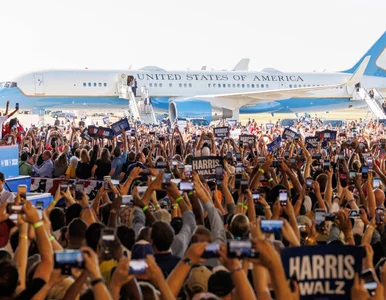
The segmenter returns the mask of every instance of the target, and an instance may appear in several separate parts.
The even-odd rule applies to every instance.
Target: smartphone
[[[373,188],[376,189],[380,188],[380,184],[381,182],[380,178],[376,177],[374,178],[373,179]]]
[[[313,182],[313,178],[309,177],[310,178],[306,178],[306,189],[309,191],[313,190],[312,189]]]
[[[279,197],[280,205],[283,206],[287,206],[287,199],[288,195],[287,190],[281,189],[283,190],[279,190]]]
[[[275,161],[272,161],[271,167],[276,168],[280,167],[280,162],[277,160],[273,160]]]
[[[38,209],[44,209],[44,202],[42,201],[36,201],[35,207]]]
[[[138,193],[141,195],[145,193],[148,187],[146,186],[137,186]]]
[[[241,193],[245,193],[248,188],[248,180],[241,180],[240,183]]]
[[[266,159],[265,157],[258,157],[258,162],[261,164],[265,163]]]
[[[359,210],[351,209],[349,214],[350,218],[355,219],[360,219],[361,210]]]
[[[184,191],[193,191],[194,189],[194,182],[190,182],[182,181],[179,184],[179,190]]]
[[[348,174],[344,172],[340,172],[339,175],[339,177],[340,183],[343,188],[347,186],[347,182]]]
[[[321,159],[321,154],[319,153],[315,154],[312,154],[312,159]]]
[[[134,275],[145,274],[146,272],[146,268],[148,268],[147,262],[144,260],[131,260],[129,264],[129,273],[130,275]]]
[[[101,233],[100,249],[100,253],[102,260],[109,260],[113,259],[114,256],[113,256],[115,248],[115,233],[114,229],[108,228],[104,228]]]
[[[172,175],[171,173],[165,172],[163,177],[162,184],[162,188],[165,189],[169,186],[171,181]]]
[[[142,169],[139,173],[139,175],[143,176],[147,176],[150,175],[149,169]]]
[[[230,258],[256,258],[258,257],[258,253],[255,248],[252,242],[253,241],[247,240],[228,240],[227,243],[227,256]]]
[[[11,215],[18,214],[24,214],[23,205],[23,204],[8,203],[6,209],[7,214]]]
[[[315,225],[317,230],[322,228],[324,221],[325,223],[326,217],[326,211],[324,209],[320,209],[318,208],[316,209],[315,210]]]
[[[377,286],[377,281],[375,280],[375,276],[372,270],[373,269],[362,270],[361,276],[364,281],[364,287],[368,292],[370,296],[375,296],[375,294]]]
[[[264,233],[275,233],[280,232],[281,228],[284,224],[283,220],[261,220],[260,224],[261,230]]]
[[[124,207],[134,207],[134,200],[132,195],[122,195],[122,201],[121,206]]]
[[[329,170],[330,168],[330,162],[328,161],[324,161],[323,164],[323,170]]]
[[[298,226],[299,232],[302,233],[307,233],[307,226],[305,224],[301,224],[299,225]]]
[[[354,183],[354,180],[356,176],[356,172],[354,171],[349,171],[349,176],[348,174],[351,184]]]
[[[84,260],[82,251],[78,250],[64,250],[62,251],[55,251],[54,254],[54,268],[57,269],[67,270],[70,272],[65,272],[66,274],[71,273],[70,269],[73,268],[85,269],[85,262]]]
[[[84,187],[84,183],[82,182],[77,182],[75,185],[75,196],[76,200],[82,200],[83,196]]]
[[[109,184],[111,181],[111,177],[109,176],[104,176],[104,190],[110,190],[110,186]]]
[[[236,160],[237,161],[241,161],[241,153],[237,153],[235,154]]]
[[[291,168],[297,167],[296,166],[296,159],[294,158],[290,158],[290,164]]]
[[[258,203],[258,201],[260,198],[260,191],[258,190],[253,190],[252,193],[252,197],[255,203]]]
[[[224,178],[223,173],[223,168],[222,166],[218,166],[215,168],[216,180],[217,184],[221,184]]]
[[[229,160],[227,161],[232,160],[232,152],[227,152],[226,157],[226,159]]]
[[[236,173],[242,173],[244,170],[244,166],[240,163],[236,165],[235,170]]]
[[[338,155],[338,160],[343,161],[344,159],[344,155],[345,154],[341,153],[339,154]]]
[[[373,160],[372,159],[368,159],[367,162],[368,169],[369,167],[370,169],[373,168]]]
[[[384,222],[384,212],[383,208],[382,210],[377,208],[376,211],[376,225],[382,225]]]
[[[368,170],[369,170],[368,166],[363,166],[361,167],[362,177],[363,179],[367,179],[368,177]]]
[[[160,161],[156,162],[156,169],[166,169],[168,165],[166,161]]]
[[[205,249],[205,250],[201,256],[203,258],[207,259],[211,258],[215,258],[219,257],[219,253],[218,252],[220,249],[220,245],[216,243],[211,243],[210,245],[209,243]]]
[[[25,185],[18,185],[18,193],[21,200],[26,200],[27,198],[26,199],[27,195],[27,186]]]
[[[185,174],[186,179],[191,179],[193,169],[192,171],[192,165],[185,165],[184,172],[184,176]]]
[[[289,151],[285,151],[284,154],[284,158],[288,159],[290,154],[290,152]]]

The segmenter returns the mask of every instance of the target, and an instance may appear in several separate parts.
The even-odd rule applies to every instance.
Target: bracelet
[[[111,209],[110,211],[110,215],[112,213],[116,214],[114,213],[117,213],[116,209]]]
[[[263,174],[266,172],[264,170],[260,168],[259,170],[258,168],[258,173],[259,171],[262,175]]]
[[[157,204],[153,207],[156,209],[160,208],[160,206],[161,205]]]
[[[243,205],[243,208],[246,210],[248,210],[248,206],[247,205]]]
[[[177,203],[182,200],[183,200],[183,197],[181,196],[175,199],[176,204]]]
[[[353,239],[353,235],[350,231],[349,233],[345,234],[347,233],[344,233],[345,239]]]
[[[270,206],[268,205],[264,207],[264,212],[266,210],[270,210]]]
[[[193,194],[192,190],[191,192],[190,190],[187,194],[189,195],[187,196],[192,196]]]
[[[28,240],[28,236],[27,235],[23,235],[21,234],[20,233],[19,238]]]
[[[89,206],[85,206],[87,207],[82,207],[82,210],[89,209]]]
[[[50,241],[54,241],[55,239],[55,238],[52,234],[49,238]]]
[[[39,222],[33,224],[33,228],[36,229],[44,225],[44,222],[43,221],[39,221]]]
[[[231,275],[236,272],[242,270],[242,268],[241,267],[237,267],[235,268],[230,271]]]
[[[146,212],[149,208],[147,205],[143,207],[142,210],[144,212]]]
[[[240,202],[239,202],[236,204],[243,207],[244,205],[244,203]]]
[[[268,179],[268,183],[271,183],[273,180],[273,178],[269,178],[271,179]]]
[[[92,281],[91,280],[91,285],[94,286],[99,283],[104,283],[104,279],[103,278],[100,278],[96,279]]]
[[[57,203],[57,201],[53,200],[52,202],[55,206]]]
[[[172,205],[174,210],[175,209],[176,209],[180,206],[176,203]]]

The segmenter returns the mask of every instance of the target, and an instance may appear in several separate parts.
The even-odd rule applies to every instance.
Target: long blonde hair
[[[86,149],[82,149],[80,155],[80,162],[83,163],[88,163],[86,164],[90,163],[90,158]]]

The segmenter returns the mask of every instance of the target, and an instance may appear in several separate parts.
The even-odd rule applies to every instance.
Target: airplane
[[[120,97],[119,83],[130,78],[135,78],[137,82],[137,92],[146,88],[155,113],[168,114],[172,120],[179,118],[204,118],[209,121],[227,118],[238,118],[240,114],[269,113],[305,113],[347,109],[367,106],[364,101],[353,96],[358,88],[375,89],[382,96],[386,96],[386,31],[352,68],[335,73],[317,72],[304,73],[284,72],[268,68],[259,72],[247,71],[249,59],[244,59],[231,71],[212,71],[208,70],[190,71],[169,71],[156,67],[149,66],[138,70],[46,70],[33,72],[21,75],[10,81],[5,82],[0,89],[0,105],[7,100],[19,104],[22,110],[47,110],[114,111],[129,110],[128,99]]]

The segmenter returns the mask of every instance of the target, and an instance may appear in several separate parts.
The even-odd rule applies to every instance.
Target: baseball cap
[[[199,266],[192,269],[187,280],[186,281],[186,288],[194,292],[207,292],[208,290],[208,280],[212,274],[211,272],[207,267],[203,266]]]

